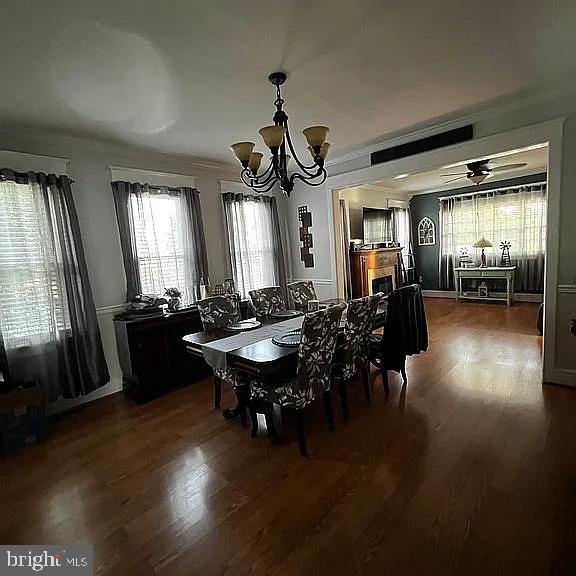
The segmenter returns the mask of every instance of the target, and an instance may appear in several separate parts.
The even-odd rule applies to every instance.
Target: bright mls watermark
[[[0,576],[22,576],[40,574],[51,576],[61,574],[66,575],[93,576],[93,549],[91,545],[46,546],[38,545],[30,546],[18,545],[16,546],[0,546]]]

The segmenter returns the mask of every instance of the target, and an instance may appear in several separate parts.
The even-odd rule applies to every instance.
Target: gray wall
[[[477,186],[470,186],[439,192],[415,195],[410,201],[413,243],[416,271],[416,278],[422,276],[422,288],[428,290],[439,290],[439,260],[441,231],[439,227],[439,198],[442,197],[472,192],[479,192],[503,187],[525,185],[546,180],[546,173],[542,173],[523,177],[496,181],[491,180],[489,184],[484,184]],[[429,217],[436,225],[436,244],[427,246],[418,246],[418,224],[423,217]]]

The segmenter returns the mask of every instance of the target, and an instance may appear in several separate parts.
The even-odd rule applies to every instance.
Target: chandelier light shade
[[[253,150],[256,145],[252,142],[239,142],[231,146],[232,149],[237,158],[240,162],[245,168],[247,167]]]
[[[277,184],[284,193],[289,196],[294,187],[294,181],[299,180],[313,186],[318,186],[324,183],[327,174],[323,165],[331,145],[326,140],[329,128],[325,126],[312,126],[303,130],[313,162],[311,165],[304,164],[298,157],[295,151],[288,124],[288,117],[283,108],[284,102],[282,98],[280,86],[286,81],[286,75],[282,72],[275,72],[268,77],[269,81],[276,87],[276,99],[274,103],[276,111],[273,117],[274,124],[262,128],[258,131],[266,147],[270,150],[271,156],[269,164],[265,169],[261,170],[263,153],[253,151],[256,145],[252,142],[237,142],[230,147],[243,168],[241,178],[244,184],[257,192],[268,192]],[[288,167],[291,156],[297,165],[294,172],[288,173]]]

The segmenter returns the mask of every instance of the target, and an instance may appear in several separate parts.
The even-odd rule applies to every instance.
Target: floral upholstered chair
[[[197,302],[200,317],[204,330],[212,330],[226,327],[230,324],[240,321],[241,317],[238,299],[234,296],[213,296]],[[222,387],[222,381],[228,382],[235,386],[236,382],[236,372],[230,369],[227,368],[223,369],[214,369],[214,400],[215,408],[220,408]]]
[[[264,317],[277,312],[286,310],[286,304],[281,287],[275,286],[250,291],[249,293],[257,316]]]
[[[312,300],[317,300],[316,292],[315,291],[313,281],[299,281],[288,284],[288,291],[294,307],[296,310],[307,311],[308,309],[308,302]]]
[[[347,420],[349,416],[347,396],[347,385],[352,380],[359,370],[361,370],[366,397],[371,403],[371,394],[369,374],[369,361],[370,339],[379,304],[383,294],[378,294],[353,300],[348,303],[344,332],[343,344],[338,348],[333,375],[339,385],[343,416]]]
[[[335,429],[330,395],[331,377],[340,321],[345,305],[341,304],[306,315],[302,324],[301,337],[298,354],[298,365],[296,377],[277,386],[268,386],[259,381],[252,381],[251,386],[251,400],[264,402],[295,410],[298,418],[298,432],[300,451],[303,456],[308,456],[304,430],[302,412],[313,400],[322,396],[330,429]],[[257,430],[257,420],[255,416],[255,409],[251,408],[252,421]]]

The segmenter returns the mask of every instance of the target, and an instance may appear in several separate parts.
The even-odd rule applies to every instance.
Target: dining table
[[[304,311],[289,319],[271,316],[257,319],[262,323],[257,328],[233,334],[228,328],[211,329],[187,335],[182,338],[187,352],[204,358],[212,368],[228,368],[236,371],[239,384],[234,387],[237,399],[236,407],[224,410],[224,417],[230,420],[239,416],[244,420],[249,399],[249,380],[256,377],[266,384],[277,383],[296,375],[299,346],[280,346],[273,342],[274,337],[299,329],[304,318]],[[381,328],[385,324],[387,300],[383,297],[376,314],[374,329]],[[334,298],[321,301],[319,306],[324,307],[346,302],[346,299]],[[341,324],[341,331],[344,327],[345,311]]]

